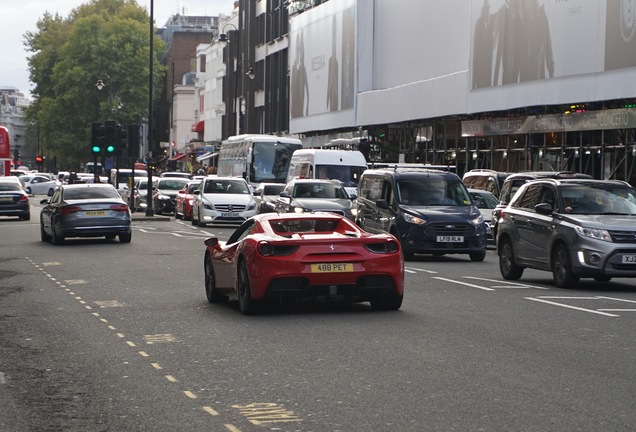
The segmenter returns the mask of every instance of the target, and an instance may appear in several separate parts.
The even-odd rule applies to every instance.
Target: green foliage
[[[37,23],[37,31],[25,33],[25,46],[32,55],[29,59],[30,79],[35,85],[33,92],[34,100],[27,113],[29,120],[38,124],[40,132],[40,143],[56,156],[60,166],[77,166],[90,155],[86,151],[91,138],[91,123],[97,121],[115,120],[121,124],[142,123],[142,118],[147,118],[149,69],[149,15],[133,0],[93,0],[74,9],[67,18],[46,13]],[[159,62],[164,49],[164,42],[155,36],[153,42],[153,94],[155,101],[160,95],[164,68]],[[104,87],[100,91],[96,85],[100,79]]]

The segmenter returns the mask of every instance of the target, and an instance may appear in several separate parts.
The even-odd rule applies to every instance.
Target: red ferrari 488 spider
[[[225,303],[230,297],[238,298],[240,311],[246,315],[256,313],[261,303],[268,300],[369,302],[375,310],[398,310],[402,305],[404,280],[404,262],[398,239],[389,234],[373,235],[362,230],[343,216],[331,213],[285,214],[268,213],[255,216],[245,222],[223,243],[213,236],[205,240],[206,249],[204,258],[205,288],[208,301],[212,303]]]

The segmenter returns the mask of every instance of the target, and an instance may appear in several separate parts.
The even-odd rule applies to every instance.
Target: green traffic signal
[[[107,145],[106,148],[106,153],[113,153],[115,150],[115,146],[113,145]]]
[[[91,148],[92,153],[95,154],[99,154],[101,151],[101,149],[99,145],[93,145]]]

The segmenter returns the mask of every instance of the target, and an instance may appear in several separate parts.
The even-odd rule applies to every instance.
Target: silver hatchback
[[[496,241],[501,273],[505,280],[520,280],[525,268],[552,271],[555,284],[559,287],[574,287],[581,278],[593,278],[598,281],[608,281],[614,277],[636,277],[636,190],[626,182],[614,180],[594,180],[574,179],[570,180],[542,179],[523,184],[510,203],[500,214]]]

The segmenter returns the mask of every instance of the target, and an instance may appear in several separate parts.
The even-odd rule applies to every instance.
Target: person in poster
[[[611,70],[632,67],[636,66],[636,0],[607,0],[605,50],[605,70]]]
[[[355,41],[355,27],[354,8],[349,8],[343,12],[342,31],[342,94],[341,109],[353,109],[354,93],[354,85]]]
[[[334,14],[332,25],[332,54],[329,59],[328,68],[327,99],[327,110],[333,112],[339,110],[339,68],[337,56],[336,42],[337,36],[337,20]]]
[[[302,32],[296,35],[296,54],[295,63],[292,69],[291,86],[292,84],[291,95],[291,117],[296,118],[306,116],[308,115],[309,99],[309,91],[307,74],[304,62],[304,36]]]

